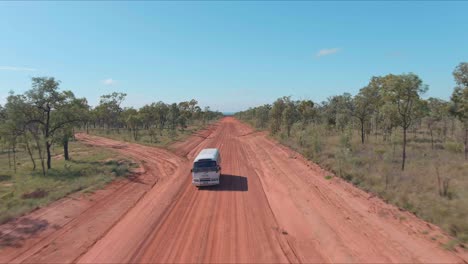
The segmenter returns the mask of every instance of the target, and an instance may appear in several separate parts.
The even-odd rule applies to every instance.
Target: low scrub
[[[341,178],[364,190],[377,194],[386,201],[413,213],[426,220],[440,226],[459,241],[468,244],[468,178],[466,178],[468,167],[461,154],[464,146],[459,143],[447,141],[443,148],[432,148],[429,140],[421,138],[425,135],[418,135],[419,140],[410,140],[407,147],[408,162],[405,171],[401,171],[401,146],[393,143],[400,141],[397,136],[387,141],[382,141],[380,137],[368,137],[366,144],[361,144],[359,134],[349,131],[330,133],[324,133],[325,127],[311,125],[302,131],[293,129],[290,138],[276,137],[282,143],[292,147],[323,167],[331,171]],[[313,142],[320,142],[317,147]],[[326,179],[332,179],[330,174]]]
[[[121,141],[138,143],[150,146],[162,147],[166,147],[173,143],[178,141],[182,141],[192,134],[206,126],[206,125],[216,121],[217,120],[208,121],[204,124],[200,122],[195,122],[184,129],[174,129],[176,130],[169,129],[157,130],[153,128],[147,129],[142,129],[138,131],[138,137],[135,138],[132,130],[128,129],[90,129],[87,131],[91,134],[104,137]]]
[[[444,149],[445,149],[450,152],[455,153],[462,153],[463,151],[463,144],[451,141],[447,141],[444,145]]]
[[[89,193],[97,189],[103,188],[106,184],[119,177],[128,176],[130,167],[134,166],[127,160],[118,157],[116,153],[100,148],[90,147],[76,142],[72,142],[71,161],[65,161],[61,155],[61,148],[54,149],[55,165],[45,176],[41,173],[40,169],[33,170],[27,153],[20,151],[17,154],[17,164],[16,173],[9,166],[8,158],[6,153],[0,153],[0,223],[4,223],[10,219],[29,212],[37,208],[42,207],[69,194],[77,192]]]

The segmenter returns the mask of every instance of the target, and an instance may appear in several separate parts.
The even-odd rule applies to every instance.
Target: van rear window
[[[208,168],[216,167],[216,161],[199,161],[194,163],[194,167],[195,169]]]

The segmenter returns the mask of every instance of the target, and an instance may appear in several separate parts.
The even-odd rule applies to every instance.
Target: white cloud
[[[102,83],[108,86],[111,86],[116,84],[117,82],[111,78],[110,78],[103,80]]]
[[[316,56],[319,57],[325,56],[337,53],[338,52],[342,49],[339,48],[331,48],[327,49],[322,49],[317,52]]]
[[[21,67],[9,66],[0,66],[0,70],[17,71],[36,71],[36,69],[34,68]]]

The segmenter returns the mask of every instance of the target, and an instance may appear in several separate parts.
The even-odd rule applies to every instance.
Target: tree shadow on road
[[[15,224],[14,230],[5,233],[0,231],[0,248],[5,247],[20,247],[25,239],[31,236],[33,236],[45,230],[50,225],[46,220],[26,218],[22,218],[18,220]]]
[[[248,181],[247,177],[235,175],[225,174],[221,174],[220,177],[220,185],[214,186],[209,186],[199,187],[200,190],[215,191],[248,191]]]

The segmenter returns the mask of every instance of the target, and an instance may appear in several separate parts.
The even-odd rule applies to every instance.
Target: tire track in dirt
[[[369,195],[341,179],[326,180],[324,177],[330,174],[305,160],[301,155],[268,139],[263,135],[259,134],[240,138],[249,149],[248,153],[250,162],[257,164],[257,170],[264,186],[271,206],[279,222],[289,233],[288,240],[298,253],[302,262],[314,262],[317,256],[311,255],[309,249],[314,248],[316,252],[320,252],[322,257],[329,262],[346,263],[354,262],[387,263],[391,262],[402,263],[409,263],[422,262],[426,263],[461,262],[466,261],[466,255],[462,252],[455,254],[443,249],[428,238],[421,235],[424,228],[430,225],[407,212],[402,212],[393,206],[387,204],[376,198],[369,200]],[[371,208],[375,211],[384,211],[394,213],[387,216],[371,212]],[[403,215],[407,224],[402,224],[400,219]],[[447,236],[440,231],[440,236]],[[420,228],[418,233],[415,227]]]
[[[128,240],[129,236],[121,234],[128,232],[127,222],[133,222],[138,221],[137,216],[130,211],[122,221],[104,238],[79,260],[79,262],[156,262],[234,262],[255,263],[289,262],[278,240],[279,230],[262,189],[260,181],[250,174],[250,168],[242,166],[248,162],[242,154],[242,147],[235,138],[238,134],[237,127],[228,119],[200,144],[188,144],[192,149],[187,151],[187,157],[191,160],[200,149],[210,147],[219,147],[223,157],[222,168],[223,174],[222,183],[219,187],[198,189],[191,185],[190,162],[172,178],[182,178],[181,191],[174,199],[169,209],[158,218],[154,218],[153,223],[145,229],[146,236],[142,236],[140,241],[144,241],[135,249],[127,249],[127,243],[123,243],[117,248],[109,249],[117,239],[122,240]],[[129,252],[124,256],[115,257],[114,252]],[[153,199],[149,192],[144,198]],[[288,246],[285,242],[283,247]]]
[[[144,150],[139,150],[140,145],[135,149],[133,145],[108,139],[81,134],[76,134],[77,138],[88,144],[98,147],[104,147],[111,148],[130,157],[140,163],[141,167],[130,180],[118,180],[108,185],[105,189],[97,191],[92,195],[74,194],[57,201],[48,206],[35,211],[16,220],[0,226],[0,263],[38,262],[57,263],[66,263],[71,262],[84,253],[125,215],[125,213],[137,203],[139,199],[159,181],[165,181],[167,176],[173,174],[181,158],[167,151],[143,146]],[[203,130],[198,133],[211,134],[210,130]],[[193,142],[202,141],[202,139],[188,138]]]
[[[65,231],[46,243],[37,243],[42,247],[26,257],[16,259],[28,262],[62,262],[69,261],[85,263],[119,263],[126,262],[177,263],[209,262],[214,263],[277,263],[296,262],[313,263],[322,262],[349,263],[404,263],[412,262],[463,263],[467,259],[463,252],[451,252],[441,249],[440,245],[422,234],[429,225],[433,233],[448,238],[440,229],[421,220],[409,213],[401,211],[337,178],[327,180],[323,177],[330,174],[304,159],[301,155],[269,139],[265,133],[256,133],[246,125],[228,116],[208,130],[170,147],[171,151],[82,135],[81,139],[96,146],[112,148],[143,163],[147,171],[139,178],[147,189],[135,204],[111,225],[99,225],[100,217],[90,220],[85,216],[94,216],[85,213],[75,219],[76,223],[94,225],[102,234],[87,245],[70,224],[65,224]],[[200,150],[209,147],[218,147],[222,156],[222,174],[220,186],[197,188],[191,185],[190,163]],[[80,254],[70,254],[69,243],[71,238],[80,240],[82,247],[71,247]],[[102,202],[97,208],[109,213],[109,208]],[[60,261],[60,253],[69,256]],[[122,191],[121,196],[131,195]],[[59,240],[61,245],[52,245]]]

